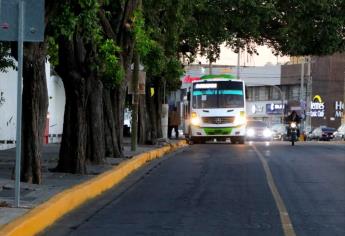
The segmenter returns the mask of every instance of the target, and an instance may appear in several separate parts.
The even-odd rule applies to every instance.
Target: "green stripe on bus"
[[[210,79],[218,79],[216,78],[223,79],[236,79],[235,76],[228,74],[221,74],[219,75],[205,75],[200,78],[201,80]]]
[[[227,135],[231,134],[232,128],[228,127],[224,127],[226,128],[203,128],[206,134],[209,135]]]

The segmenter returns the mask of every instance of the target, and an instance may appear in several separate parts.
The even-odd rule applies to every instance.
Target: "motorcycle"
[[[297,123],[295,122],[291,122],[289,126],[290,130],[290,136],[291,144],[293,147],[298,138],[297,136],[298,130]]]

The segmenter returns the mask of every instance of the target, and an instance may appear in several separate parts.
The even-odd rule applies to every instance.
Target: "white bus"
[[[201,77],[199,81],[193,81],[188,96],[188,108],[189,112],[187,116],[185,116],[185,134],[193,143],[203,143],[208,140],[224,141],[230,138],[231,142],[243,144],[245,140],[245,131],[246,119],[245,108],[246,104],[245,99],[245,85],[243,81],[235,79],[229,75],[209,75]]]

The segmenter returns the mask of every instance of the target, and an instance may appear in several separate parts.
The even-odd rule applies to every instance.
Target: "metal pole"
[[[300,90],[300,102],[303,101],[304,95],[303,97],[304,87],[304,57],[301,63],[301,75]]]
[[[311,90],[312,90],[311,84],[312,86],[311,68],[311,56],[308,56],[308,60],[307,75],[307,91],[306,108],[306,120],[305,118],[306,123],[305,127],[311,127],[311,123],[310,108],[311,104],[310,104],[312,99],[311,98],[312,94]]]
[[[16,137],[16,157],[15,176],[16,174],[15,181],[15,206],[18,207],[20,206],[20,182],[21,160],[21,129],[22,123],[21,125],[22,119],[22,83],[23,61],[23,34],[24,28],[23,24],[24,12],[24,1],[20,0],[19,2],[18,23],[18,63],[17,96],[17,114]]]
[[[301,107],[302,103],[304,106],[304,70],[305,58],[303,58],[301,64],[301,74],[300,91],[300,106],[302,109],[301,108],[301,113],[304,113],[304,108]],[[302,121],[301,124],[301,130],[304,130],[304,125]]]
[[[237,79],[240,79],[240,48],[238,48],[237,61]]]
[[[341,124],[345,124],[345,110],[343,110],[343,114]],[[344,93],[343,101],[345,104],[345,71],[344,74],[344,89],[343,87]]]

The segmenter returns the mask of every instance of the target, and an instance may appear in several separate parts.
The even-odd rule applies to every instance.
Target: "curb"
[[[132,159],[124,161],[117,166],[109,170],[90,180],[63,191],[54,196],[31,210],[22,216],[19,217],[0,228],[0,235],[13,236],[34,235],[42,231],[67,213],[73,210],[85,202],[94,198],[117,184],[134,171],[144,165],[145,163],[160,157],[188,144],[183,140],[175,144],[166,145],[160,148],[156,149],[134,156]]]

